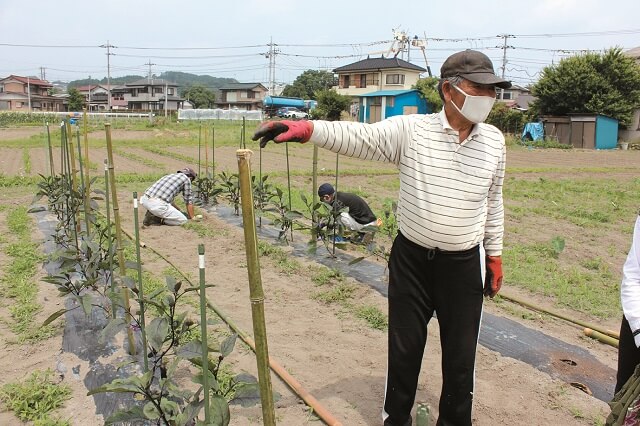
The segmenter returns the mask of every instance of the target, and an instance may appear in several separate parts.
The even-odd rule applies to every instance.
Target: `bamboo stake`
[[[84,144],[84,152],[85,170],[86,196],[89,197],[90,195],[90,170],[89,166],[90,162],[89,157],[88,132],[87,125],[88,118],[86,108],[83,111],[83,122]]]
[[[108,159],[109,163],[109,178],[111,190],[114,219],[116,230],[116,250],[118,255],[119,271],[121,277],[126,276],[126,269],[123,248],[122,234],[118,203],[114,169],[112,141],[111,136],[111,123],[105,123]],[[128,324],[127,331],[129,347],[129,353],[134,356],[136,353],[135,343],[131,327],[132,315],[131,317],[129,295],[126,286],[122,286],[121,291],[125,312],[125,316]]]
[[[205,173],[207,177],[209,174],[209,161],[208,140],[208,127],[204,126],[204,141],[205,161]]]
[[[288,197],[288,208],[290,212],[292,208],[291,183],[290,171],[289,154],[288,143],[285,143],[286,167],[287,165],[287,175]],[[293,240],[293,224],[290,228],[291,240],[292,242]]]
[[[68,150],[70,154],[71,168],[71,180],[73,189],[76,190],[77,188],[77,181],[76,176],[77,172],[76,165],[74,149],[73,138],[70,122],[68,120],[66,123],[66,128],[68,143]]]
[[[90,209],[89,194],[86,190],[87,186],[87,182],[85,179],[83,167],[83,160],[81,151],[79,130],[77,127],[76,131],[77,139],[78,160],[80,172],[80,177],[82,189],[84,210],[85,226],[85,230],[87,237],[90,232]]]
[[[72,138],[68,135],[67,130],[70,129],[68,122],[65,122],[61,130],[61,139],[63,139],[64,147],[64,156],[66,164],[66,168],[65,172],[67,177],[66,194],[66,199],[67,211],[66,220],[70,220],[75,242],[76,253],[79,253],[78,225],[76,211],[70,211],[69,204],[70,199],[73,197],[73,191],[75,190],[73,182],[74,182],[72,173],[70,168],[71,158],[73,158],[73,149]]]
[[[318,146],[314,144],[313,149],[312,175],[312,208],[317,204],[318,200],[317,190],[318,190],[317,180],[318,158]],[[312,224],[315,230],[317,228],[317,216],[315,210],[313,210],[312,217]]]
[[[51,138],[49,124],[47,121],[46,125],[47,135],[47,143],[49,159],[49,166],[50,176],[54,176],[55,175],[55,171],[53,157],[53,153],[51,141]]]
[[[211,177],[215,177],[215,125],[212,125],[212,172]]]
[[[209,425],[210,421],[209,380],[209,364],[208,353],[207,330],[206,308],[207,308],[205,273],[205,260],[204,255],[205,251],[204,244],[199,244],[198,248],[199,262],[199,269],[200,289],[199,293],[200,297],[200,314],[201,336],[202,358],[203,387],[204,399],[205,423]]]
[[[201,173],[201,147],[202,127],[202,123],[199,124],[198,143],[198,175],[202,174]]]
[[[339,159],[339,155],[337,152],[336,156],[335,179],[335,191],[333,203],[335,222],[334,227],[332,247],[332,254],[335,258],[336,242],[336,236],[338,225],[337,215],[336,215],[338,203],[337,204],[338,182]]]
[[[271,379],[270,380],[269,360],[266,328],[264,314],[264,295],[262,286],[258,253],[257,237],[251,185],[250,158],[251,150],[238,150],[236,153],[238,162],[242,209],[248,270],[254,334],[256,341],[256,356],[262,405],[263,424],[267,426],[275,426],[275,415]]]
[[[109,284],[112,292],[114,291],[113,282],[113,255],[112,238],[111,222],[110,213],[110,195],[109,190],[110,190],[108,170],[108,160],[104,158],[104,170],[105,192],[106,216],[106,224],[108,231],[108,242],[109,264],[109,276],[108,281],[105,282],[105,285]],[[116,318],[116,304],[112,302],[112,318]]]
[[[140,312],[140,323],[142,343],[143,353],[143,359],[145,372],[149,371],[148,360],[145,314],[144,292],[142,274],[140,247],[139,227],[138,208],[138,201],[137,192],[133,192],[134,220],[134,228],[136,252],[138,287],[138,301]]]
[[[619,340],[619,333],[610,330],[606,330],[593,324],[587,322],[572,318],[566,315],[546,309],[540,307],[528,302],[513,296],[500,293],[500,297],[518,304],[522,305],[526,307],[564,320],[580,326],[586,328],[588,328],[603,334],[614,338]]]
[[[246,118],[244,115],[242,118],[242,132],[241,137],[242,145],[242,149],[246,149]]]
[[[619,347],[619,340],[612,337],[589,328],[585,328],[583,333],[587,336],[597,340],[601,342],[617,348]]]

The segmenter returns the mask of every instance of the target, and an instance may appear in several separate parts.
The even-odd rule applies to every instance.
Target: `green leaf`
[[[237,336],[237,334],[232,334],[232,335],[228,337],[223,341],[221,345],[220,352],[222,356],[226,357],[232,352],[236,342]]]
[[[108,417],[105,421],[105,426],[113,425],[117,423],[127,423],[136,420],[141,420],[146,418],[142,408],[138,406],[134,406],[129,409],[120,411],[119,411]]]
[[[226,400],[222,396],[216,395],[212,395],[210,402],[210,424],[216,426],[227,426],[230,421],[230,415],[229,406]]]
[[[121,318],[117,318],[110,320],[106,327],[102,331],[100,337],[100,341],[103,342],[107,341],[111,339],[118,333],[123,330],[126,326],[125,321]]]
[[[359,257],[352,260],[348,263],[348,265],[352,265],[360,262],[366,258],[364,257]]]
[[[176,350],[176,355],[182,358],[187,359],[202,358],[202,342],[194,340],[186,344]]]
[[[146,328],[146,332],[148,341],[152,348],[158,352],[160,351],[169,331],[169,322],[167,318],[163,317],[159,318],[154,318],[151,322]]]
[[[91,294],[87,293],[83,294],[85,295],[80,296],[80,299],[81,305],[86,316],[88,317],[91,315],[92,307],[92,298]]]
[[[174,293],[176,291],[175,288],[177,284],[177,281],[175,277],[171,276],[166,276],[166,280],[167,288],[168,288],[170,292]]]
[[[171,400],[164,398],[163,398],[160,403],[160,407],[165,414],[166,415],[170,418],[174,417],[180,413],[180,409],[179,405],[175,402]]]
[[[156,406],[150,401],[144,406],[143,411],[145,418],[152,420],[155,420],[160,418],[160,413]]]
[[[62,309],[57,311],[52,314],[43,322],[42,327],[43,327],[49,324],[59,317],[64,314],[69,310],[66,309]]]
[[[181,413],[175,418],[176,426],[185,426],[189,423],[195,418],[196,418],[204,405],[204,400],[196,400],[191,402],[185,406],[183,412]]]

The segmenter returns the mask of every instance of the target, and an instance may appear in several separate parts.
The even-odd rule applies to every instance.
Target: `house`
[[[32,111],[64,111],[63,99],[50,95],[49,90],[54,86],[47,81],[32,77],[24,77],[11,75],[0,80],[0,110],[19,111],[31,112]]]
[[[118,100],[117,104],[118,106],[126,104],[126,108],[130,110],[143,111],[163,111],[165,108],[169,111],[176,111],[181,108],[184,100],[177,93],[178,84],[162,79],[147,78],[128,83],[118,89],[114,88],[112,91],[112,100]],[[118,99],[115,99],[117,94]]]
[[[510,88],[504,89],[496,88],[496,100],[504,102],[517,101],[520,96],[530,94],[530,89],[517,85],[513,84]]]
[[[359,122],[374,123],[395,115],[424,114],[431,112],[425,100],[417,89],[411,89],[407,90],[386,90],[373,92],[359,96],[360,101],[356,111],[352,108],[352,116],[357,117]]]
[[[85,99],[85,105],[88,111],[99,111],[108,109],[108,99],[109,93],[108,86],[98,85],[85,85],[76,87],[79,93],[83,95]]]
[[[640,109],[637,109],[634,113],[630,124],[627,129],[621,129],[619,133],[620,139],[623,141],[631,141],[636,142],[640,141]],[[634,48],[624,52],[628,56],[632,57],[640,67],[640,46]]]
[[[351,96],[355,97],[377,91],[392,90],[407,90],[412,88],[417,82],[421,73],[426,71],[426,69],[398,58],[369,58],[337,68],[333,70],[338,76],[338,86],[334,88],[339,94]]]
[[[269,90],[260,83],[231,83],[220,88],[220,98],[216,97],[215,105],[217,108],[228,109],[255,110],[262,110],[263,101]]]

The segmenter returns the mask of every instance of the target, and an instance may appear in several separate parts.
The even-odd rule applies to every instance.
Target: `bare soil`
[[[386,333],[372,329],[349,310],[335,304],[324,304],[313,297],[317,292],[327,289],[312,282],[314,262],[295,258],[301,264],[295,272],[284,275],[269,257],[261,257],[261,268],[270,355],[290,373],[344,425],[379,425],[385,378],[386,356]],[[480,346],[478,350],[474,407],[474,425],[600,425],[609,411],[606,404],[526,364]],[[206,250],[207,281],[216,286],[208,291],[208,298],[241,329],[253,335],[243,231],[221,220],[214,214],[205,214],[203,225],[214,231],[214,237],[202,238],[192,231],[177,227],[150,227],[142,231],[143,241],[167,257],[180,269],[192,277],[198,277],[197,245],[204,242]],[[553,171],[560,177],[585,176],[592,172],[578,170],[605,166],[617,168],[614,173],[625,179],[636,178],[640,169],[640,151],[542,151],[517,149],[509,152],[509,168],[565,168],[567,173]],[[0,384],[23,377],[33,368],[55,368],[57,359],[63,359],[67,366],[81,364],[81,378],[89,367],[67,354],[60,354],[60,335],[34,346],[11,344],[11,332],[0,321]],[[602,363],[615,369],[617,356],[615,349],[583,337],[581,329],[540,314],[518,315],[525,309],[488,300],[485,305],[486,312],[507,317],[569,343],[585,347]],[[396,173],[394,166],[340,158],[340,169],[362,170],[359,176],[340,176],[343,187],[358,188],[379,198],[397,198],[397,190],[389,182]],[[425,353],[417,400],[429,404],[436,416],[441,380],[438,324],[435,319],[429,326],[429,341]],[[319,424],[309,409],[273,374],[274,389],[282,396],[275,405],[278,424],[289,425]],[[73,425],[101,424],[81,382],[71,378],[64,378],[78,388],[61,417],[70,417]],[[614,330],[618,328],[619,318],[600,321],[584,314],[557,307],[552,299],[509,286],[507,279],[504,292]],[[588,243],[598,238],[607,238],[606,243],[624,252],[628,237],[617,233],[607,236],[574,229],[575,245],[582,254],[597,255]],[[507,210],[508,227],[521,227],[525,232],[507,236],[516,239],[544,239],[558,230],[525,217],[517,223],[510,219]],[[286,172],[286,161],[284,144],[262,150],[263,173]],[[229,360],[236,372],[245,371],[257,376],[255,358],[250,350],[239,343]],[[387,311],[386,299],[369,287],[347,278],[356,287],[354,301]],[[244,408],[233,406],[231,425],[254,425],[262,423],[260,407]],[[1,171],[7,175],[20,174],[23,151],[4,149],[0,150]],[[290,169],[311,171],[311,146],[290,146]],[[184,166],[183,162],[132,147],[120,148],[165,165],[165,171]],[[216,149],[216,163],[220,169],[238,170],[234,147]],[[45,311],[39,317],[40,322],[61,303],[48,284],[39,282]],[[119,192],[124,229],[132,231],[130,188]],[[159,172],[134,161],[116,156],[116,170],[120,172]],[[145,269],[159,276],[168,265],[149,251],[143,250]],[[32,175],[41,169],[45,150],[31,149]],[[30,136],[23,129],[0,129],[0,139],[13,139]],[[321,150],[320,169],[335,170],[335,155]],[[190,147],[165,147],[169,151],[188,155],[197,160],[198,151]],[[10,194],[2,198],[14,204],[27,203],[32,194],[20,197]],[[549,175],[518,170],[518,177],[538,178]],[[0,424],[16,424],[10,414],[0,412]],[[614,276],[619,276],[620,260],[618,256],[610,261]],[[106,153],[92,149],[91,160],[99,164]],[[7,300],[2,298],[1,317],[7,321]],[[259,151],[256,146],[252,168],[258,169]],[[378,170],[389,171],[389,177],[367,174]],[[309,177],[294,177],[297,183],[311,184]],[[0,215],[0,233],[6,233],[6,226]],[[569,247],[567,256],[580,255]],[[0,253],[0,269],[7,262]],[[154,131],[149,131],[144,138],[159,135]],[[130,133],[124,132],[119,138],[126,139]],[[134,138],[143,137],[136,131]],[[101,168],[93,174],[101,175]]]

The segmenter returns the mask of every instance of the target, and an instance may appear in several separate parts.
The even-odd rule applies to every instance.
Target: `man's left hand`
[[[492,298],[500,291],[503,279],[502,265],[501,256],[486,256],[486,273],[484,287],[484,295]]]

